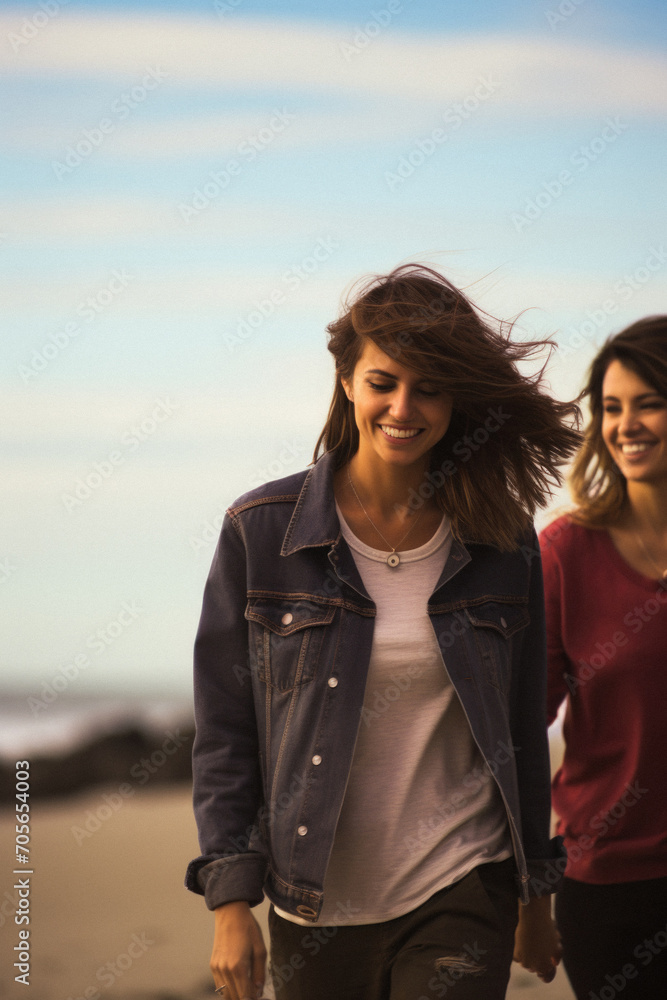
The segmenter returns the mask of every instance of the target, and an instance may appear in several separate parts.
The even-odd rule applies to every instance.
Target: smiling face
[[[452,399],[450,395],[397,362],[370,341],[366,341],[363,351],[357,363],[351,381],[342,380],[346,394],[354,404],[354,415],[359,434],[359,459],[371,463],[382,462],[390,465],[409,466],[417,463],[426,464],[429,451],[443,436],[449,427],[452,411]]]
[[[602,389],[603,416],[602,421],[602,436],[609,453],[628,483],[637,482],[667,483],[667,400],[637,374],[616,359],[609,364],[604,377]]]

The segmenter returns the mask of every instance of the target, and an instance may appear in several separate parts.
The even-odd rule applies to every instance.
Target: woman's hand
[[[562,949],[560,936],[551,917],[551,896],[532,897],[528,904],[519,904],[519,919],[515,936],[515,946],[513,958],[529,971],[536,973],[543,982],[548,983],[554,979],[557,966],[562,958]]]
[[[249,904],[244,901],[234,901],[215,908],[215,929],[213,949],[210,965],[217,988],[226,987],[222,994],[222,1000],[255,1000],[262,995],[264,982],[267,953],[260,928],[250,910]]]

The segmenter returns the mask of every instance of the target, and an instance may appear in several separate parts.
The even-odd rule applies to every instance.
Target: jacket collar
[[[305,479],[283,541],[281,555],[288,556],[303,548],[333,544],[339,539],[341,531],[335,508],[333,476],[334,472],[334,452],[326,452],[309,470]]]
[[[335,469],[334,452],[327,452],[309,469],[303,484],[283,541],[281,555],[288,556],[304,548],[323,546],[333,546],[342,540],[342,566],[340,555],[335,555],[333,560],[339,577],[350,584],[364,597],[369,598],[347,545],[341,537],[340,525],[335,507],[333,477]],[[436,592],[465,566],[472,559],[464,543],[454,538],[450,553],[434,591]]]
[[[326,452],[309,470],[304,481],[283,541],[281,555],[288,556],[303,548],[327,545],[332,545],[338,541],[341,535],[340,525],[335,507],[333,478],[335,469],[334,452]],[[452,547],[455,555],[455,562],[463,561],[463,565],[471,559],[465,546],[474,542],[472,539],[465,538],[460,542],[454,539]]]

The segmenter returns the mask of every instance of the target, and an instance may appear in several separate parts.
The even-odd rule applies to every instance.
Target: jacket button
[[[500,622],[502,627],[505,628],[507,627],[507,624],[505,619],[503,618],[505,617],[501,617]]]
[[[283,625],[289,625],[293,620],[293,616],[291,613],[287,613],[282,616],[281,621]]]
[[[327,683],[329,687],[334,688],[338,685],[338,679],[335,677],[330,677]]]
[[[300,826],[299,826],[297,831],[300,836],[304,836],[306,835],[308,831],[307,826],[303,825],[302,825]]]
[[[314,765],[318,765],[322,762],[322,757],[318,754],[317,754],[312,757],[312,762]]]

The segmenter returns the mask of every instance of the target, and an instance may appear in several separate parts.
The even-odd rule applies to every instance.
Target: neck
[[[420,462],[410,466],[389,466],[383,462],[377,464],[364,462],[357,452],[350,461],[349,472],[357,492],[364,500],[365,505],[369,505],[375,510],[388,517],[396,514],[400,509],[419,510],[425,505],[432,506],[434,502],[429,498],[420,498],[419,488],[424,483],[428,467],[428,455]]]
[[[629,482],[627,490],[627,521],[636,530],[647,530],[657,535],[667,534],[667,489],[661,484],[657,486],[653,484]]]

